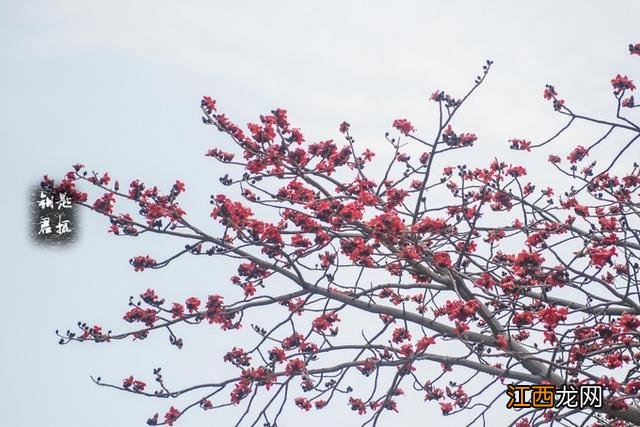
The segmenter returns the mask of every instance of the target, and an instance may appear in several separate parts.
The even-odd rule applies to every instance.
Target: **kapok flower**
[[[393,127],[400,131],[402,134],[407,135],[411,132],[415,131],[415,129],[409,121],[405,119],[397,119],[392,123]]]
[[[635,90],[635,86],[632,80],[631,80],[625,75],[624,77],[617,73],[616,77],[611,80],[611,83],[616,93],[618,93],[624,90]]]

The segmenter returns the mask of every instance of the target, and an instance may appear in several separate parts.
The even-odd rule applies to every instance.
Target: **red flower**
[[[583,159],[589,154],[589,150],[588,150],[581,145],[579,145],[575,148],[574,148],[572,152],[567,156],[567,161],[568,159],[571,163],[575,163],[578,162]]]
[[[241,285],[241,286],[244,292],[245,297],[250,297],[256,294],[256,289],[252,282],[248,282]]]
[[[512,139],[508,141],[511,143],[511,148],[517,150],[525,150],[529,152],[531,151],[531,141],[529,141],[522,139]]]
[[[204,96],[201,102],[201,106],[206,108],[207,109],[209,114],[213,111],[217,111],[216,108],[216,101],[212,99],[212,98],[208,96]]]
[[[375,155],[375,153],[371,151],[371,150],[367,148],[363,153],[363,156],[366,161],[371,161]]]
[[[386,193],[387,198],[387,202],[385,206],[390,209],[399,205],[402,203],[408,194],[406,190],[391,188]],[[397,220],[396,227],[405,228],[399,224]]]
[[[259,143],[263,143],[272,142],[275,138],[277,134],[274,128],[271,124],[266,124],[265,126],[261,126],[250,122],[247,126],[251,133],[254,140]]]
[[[474,316],[479,307],[479,303],[474,300],[465,301],[459,300],[453,301],[447,301],[445,305],[444,309],[440,309],[435,313],[440,314],[442,310],[448,315],[449,320],[467,321],[469,318]]]
[[[408,358],[412,356],[413,354],[413,346],[410,344],[405,344],[401,346],[400,350],[400,354],[401,354],[406,358]]]
[[[177,193],[175,194],[179,194],[185,191],[185,187],[186,188],[184,183],[178,180],[176,180],[175,185],[174,183],[173,190]]]
[[[324,400],[321,399],[316,401],[315,400],[314,404],[316,408],[316,409],[320,409],[326,406],[327,404],[328,403]]]
[[[230,400],[232,404],[239,404],[242,399],[249,395],[252,389],[251,381],[245,378],[243,378],[237,383],[234,388],[230,394],[231,399]]]
[[[173,303],[171,311],[172,315],[172,318],[182,318],[184,315],[184,307],[182,304],[178,303]]]
[[[521,312],[515,313],[513,317],[512,318],[512,323],[518,327],[532,324],[534,319],[534,314],[530,312],[526,311],[525,312]]]
[[[271,111],[275,120],[275,124],[280,128],[281,128],[283,133],[288,133],[289,131],[289,123],[287,117],[287,110],[281,109],[283,108],[279,108]]]
[[[285,374],[291,376],[303,373],[306,371],[306,366],[305,362],[301,359],[300,358],[296,358],[289,361],[285,369]]]
[[[378,215],[370,220],[366,224],[373,229],[373,237],[380,241],[387,240],[393,242],[397,241],[398,237],[404,232],[405,226],[403,222],[395,212],[391,212],[379,215]],[[406,192],[400,193],[388,191],[387,196],[388,200],[387,207],[392,207],[389,205],[400,203],[402,199],[406,196]],[[394,197],[397,200],[393,201]]]
[[[557,164],[561,162],[561,158],[559,156],[555,155],[549,155],[548,157],[548,161],[554,164]]]
[[[514,266],[513,271],[517,274],[521,276],[534,275],[538,273],[540,267],[545,259],[538,253],[522,251],[517,255],[513,261]]]
[[[453,409],[453,404],[449,402],[441,402],[439,403],[443,415],[448,415]]]
[[[508,342],[506,336],[501,334],[496,337],[496,346],[501,349],[507,349],[508,347]]]
[[[123,382],[123,388],[129,388],[133,384],[134,378],[135,377],[131,376],[129,377],[124,379]]]
[[[476,285],[482,288],[489,290],[493,289],[494,285],[495,285],[495,281],[488,273],[484,272],[483,272],[479,278],[474,282]]]
[[[371,256],[374,250],[373,246],[367,244],[360,236],[352,239],[342,239],[340,242],[341,249],[355,264],[368,267],[372,267],[374,265],[374,261]]]
[[[496,242],[504,238],[506,235],[505,231],[500,229],[495,229],[497,230],[488,231],[487,236],[484,240],[487,242],[492,243]]]
[[[628,175],[622,178],[622,179],[624,183],[624,186],[628,188],[633,186],[636,185],[640,184],[640,175]]]
[[[324,331],[328,329],[333,326],[333,323],[341,321],[338,317],[337,313],[333,312],[329,312],[331,313],[326,313],[318,317],[312,322],[313,328],[317,331]]]
[[[444,232],[448,226],[445,220],[440,218],[434,219],[427,217],[425,217],[419,221],[411,227],[411,231],[415,233],[423,234],[427,233],[440,234],[444,234]]]
[[[146,388],[146,384],[143,382],[139,380],[135,380],[133,383],[133,390],[136,391],[142,391]]]
[[[296,405],[300,408],[306,410],[304,411],[308,411],[310,410],[312,406],[308,399],[303,397],[296,397],[294,401]]]
[[[142,271],[146,268],[152,268],[156,266],[157,262],[152,258],[148,256],[137,256],[130,260],[130,264],[134,267],[135,272]]]
[[[634,96],[630,96],[630,97],[623,99],[621,103],[621,106],[625,108],[633,108],[635,105],[635,101]]]
[[[621,398],[615,397],[607,400],[607,404],[611,409],[616,410],[622,411],[628,409],[628,404]]]
[[[201,303],[200,299],[199,299],[195,297],[189,297],[185,302],[186,307],[190,313],[191,313],[197,310]]]
[[[449,124],[443,133],[443,142],[450,146],[455,147],[461,147],[471,146],[477,140],[477,136],[472,133],[464,133],[457,135],[452,128]]]
[[[104,193],[100,198],[96,199],[93,205],[93,209],[101,213],[108,214],[113,214],[113,206],[115,203],[115,197],[113,193]]]
[[[629,90],[635,90],[635,86],[632,80],[628,79],[627,75],[623,76],[617,73],[616,77],[611,80],[611,83],[615,91],[618,92],[628,89]]]
[[[169,410],[164,416],[165,422],[166,423],[170,426],[172,426],[174,421],[180,416],[181,412],[172,406]]]
[[[456,332],[459,334],[461,334],[470,329],[469,325],[465,322],[461,322],[458,320],[456,320],[455,323]]]
[[[345,121],[340,124],[339,131],[344,134],[348,132],[350,125],[350,124]]]
[[[625,393],[631,395],[638,393],[639,390],[640,392],[640,381],[636,379],[637,380],[629,380],[626,385],[625,388]]]
[[[226,197],[225,195],[219,194],[214,199],[216,206],[211,213],[211,217],[214,219],[220,218],[220,222],[224,225],[229,226],[237,230],[248,225],[250,217],[253,215],[251,210],[238,202],[233,202]]]
[[[235,156],[233,153],[230,153],[222,151],[217,148],[216,148],[209,150],[206,155],[206,156],[210,157],[214,157],[220,161],[225,163],[228,162],[232,161]]]
[[[295,313],[301,316],[304,310],[304,302],[305,301],[300,298],[295,298],[297,299],[283,301],[279,304],[287,306],[289,311]]]
[[[311,245],[311,241],[303,236],[302,234],[295,234],[291,239],[291,245],[295,247],[303,248],[307,248]]]
[[[361,362],[361,366],[357,366],[357,368],[363,375],[368,376],[375,371],[376,368],[378,363],[378,359],[371,357],[370,357]]]
[[[587,251],[591,259],[592,264],[597,267],[603,267],[605,263],[611,264],[611,258],[617,255],[616,248],[612,246],[607,249],[601,247],[597,248],[591,248]]]
[[[626,363],[630,360],[629,356],[623,356],[621,352],[616,352],[603,357],[599,359],[599,363],[606,367],[610,369],[614,369],[622,367],[624,363]]]
[[[393,333],[392,339],[394,343],[398,344],[406,340],[410,340],[411,339],[411,335],[407,329],[403,328],[396,328]]]
[[[300,130],[301,129],[295,128],[291,130],[291,140],[297,144],[299,145],[303,143],[304,141],[304,136]],[[301,160],[297,162],[301,165],[305,165],[305,160]]]
[[[146,303],[152,305],[158,305],[162,304],[165,300],[160,300],[158,296],[153,289],[148,288],[146,291],[139,295],[142,300]]]
[[[543,95],[546,100],[549,100],[558,95],[553,86],[551,85],[546,85]]]
[[[436,252],[433,256],[433,261],[437,266],[445,268],[447,267],[451,267],[452,266],[452,262],[450,256],[447,252]]]
[[[349,397],[349,406],[350,404],[352,410],[357,411],[358,411],[358,414],[362,415],[366,413],[366,406],[362,400],[358,398]]]
[[[105,172],[102,177],[101,177],[99,181],[101,185],[104,185],[107,186],[111,179],[107,172]]]
[[[416,343],[416,352],[422,352],[426,350],[430,345],[435,344],[435,339],[432,337],[428,337],[426,336],[422,338]]]
[[[627,331],[636,331],[640,326],[640,319],[637,317],[629,313],[623,313],[618,320],[619,324]]]
[[[527,172],[525,168],[521,166],[514,166],[509,168],[506,172],[511,176],[516,177],[523,176],[527,174]]]
[[[638,44],[629,44],[629,51],[631,55],[640,55],[640,43],[636,43]]]
[[[239,367],[244,366],[249,366],[250,364],[251,357],[246,353],[244,349],[235,347],[225,355],[223,360],[231,363],[235,366]]]
[[[268,351],[269,356],[269,360],[273,362],[281,363],[286,359],[286,355],[284,350],[280,348],[274,348]]]
[[[408,120],[404,119],[397,119],[392,123],[393,127],[400,131],[402,134],[407,135],[411,132],[415,131],[414,127],[412,125]]]
[[[153,309],[144,309],[136,306],[124,315],[123,319],[130,323],[138,321],[145,323],[146,326],[151,327],[158,320],[157,316],[157,312]]]
[[[136,392],[142,391],[146,388],[146,384],[144,382],[137,380],[135,380],[133,376],[124,379],[123,382],[123,388],[128,389],[131,387],[134,391],[138,391]]]
[[[545,326],[548,330],[553,330],[557,326],[560,321],[565,321],[567,318],[568,310],[566,307],[562,307],[558,308],[553,306],[549,306],[539,311],[538,311],[537,315],[542,321]]]

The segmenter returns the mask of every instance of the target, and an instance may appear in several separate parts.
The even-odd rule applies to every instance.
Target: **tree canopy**
[[[375,425],[400,409],[403,394],[422,393],[426,405],[438,405],[444,416],[461,416],[469,424],[490,422],[495,405],[504,405],[507,384],[566,386],[600,385],[604,392],[602,406],[566,407],[512,411],[514,424],[521,427],[548,423],[610,425],[640,424],[640,340],[640,290],[638,283],[640,248],[640,168],[636,161],[640,126],[629,116],[635,107],[633,81],[621,73],[612,78],[614,120],[590,117],[563,99],[553,85],[546,85],[542,96],[567,122],[551,136],[539,143],[516,136],[502,147],[527,152],[546,150],[549,166],[542,170],[489,158],[482,167],[455,163],[459,150],[470,150],[480,139],[456,125],[457,114],[488,76],[493,63],[487,60],[471,88],[460,97],[438,89],[429,97],[437,112],[432,137],[417,131],[407,118],[396,119],[379,152],[361,144],[346,121],[337,128],[341,140],[306,141],[303,132],[290,123],[285,109],[277,108],[242,128],[219,110],[216,100],[206,96],[201,100],[202,122],[226,137],[205,155],[220,163],[221,181],[230,191],[211,196],[211,224],[193,225],[179,201],[188,186],[179,180],[166,192],[138,178],[124,186],[104,172],[91,172],[78,163],[58,182],[44,175],[43,188],[70,196],[73,202],[107,218],[110,233],[121,238],[142,238],[149,232],[182,241],[180,250],[165,259],[146,253],[129,260],[134,270],[162,269],[183,256],[213,257],[208,263],[235,263],[238,273],[228,278],[231,288],[203,289],[201,295],[185,295],[182,301],[168,301],[151,288],[131,299],[123,320],[132,324],[131,329],[115,333],[91,322],[78,324],[78,330],[59,332],[60,343],[143,339],[152,334],[168,334],[171,345],[182,348],[181,327],[216,327],[228,335],[248,326],[256,333],[254,341],[240,342],[218,361],[238,367],[235,377],[211,379],[177,390],[166,386],[159,368],[149,380],[127,373],[122,382],[94,382],[133,394],[163,399],[191,395],[191,405],[171,407],[149,418],[148,425],[177,424],[192,411],[238,406],[238,424],[274,426],[290,401],[304,413],[339,404],[362,415],[362,425]],[[567,147],[566,130],[582,122],[601,127],[601,138]],[[559,186],[541,188],[535,181],[553,173]],[[640,44],[629,45],[629,53],[640,56]]]

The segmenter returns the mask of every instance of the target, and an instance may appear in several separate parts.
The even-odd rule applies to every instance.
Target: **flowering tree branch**
[[[361,150],[346,121],[338,127],[346,142],[341,147],[332,140],[307,144],[301,131],[289,123],[286,110],[278,109],[247,125],[248,133],[217,110],[216,100],[202,98],[202,122],[224,134],[231,142],[230,152],[216,147],[206,154],[222,164],[226,173],[219,180],[231,193],[211,196],[211,218],[218,227],[192,225],[178,201],[186,186],[178,180],[166,194],[135,179],[125,192],[107,173],[90,173],[79,163],[57,184],[45,175],[42,186],[52,191],[67,193],[75,203],[110,219],[110,233],[122,237],[139,237],[148,232],[182,240],[181,249],[159,261],[146,254],[129,260],[135,271],[164,268],[182,256],[218,256],[237,264],[237,274],[228,279],[235,289],[168,302],[151,289],[130,300],[124,320],[141,326],[118,334],[81,322],[78,331],[59,332],[60,342],[141,339],[165,329],[171,344],[181,349],[185,343],[175,332],[185,325],[213,324],[230,333],[243,327],[245,319],[266,319],[258,314],[268,308],[272,324],[251,324],[257,340],[228,350],[222,359],[240,370],[237,376],[177,389],[167,387],[159,368],[154,370],[156,390],[150,391],[145,382],[128,375],[121,385],[93,379],[99,385],[154,398],[192,397],[192,404],[149,418],[148,425],[170,425],[196,407],[207,410],[236,405],[243,408],[237,423],[275,425],[290,400],[303,411],[320,410],[335,401],[364,416],[363,425],[376,425],[385,411],[398,411],[404,385],[424,394],[425,401],[437,401],[444,416],[466,411],[473,415],[470,424],[483,423],[503,391],[496,383],[599,385],[605,388],[604,406],[513,412],[517,427],[547,423],[640,424],[638,357],[640,301],[638,281],[640,238],[640,166],[618,172],[638,143],[640,127],[621,112],[634,108],[634,82],[619,74],[613,80],[616,122],[576,114],[549,84],[543,94],[557,112],[570,120],[549,138],[539,143],[513,138],[509,147],[525,152],[555,146],[568,128],[584,121],[604,127],[604,134],[589,146],[574,146],[565,159],[551,153],[548,158],[553,169],[570,187],[555,198],[556,188],[536,189],[524,167],[494,160],[484,167],[448,166],[436,171],[437,165],[458,150],[469,149],[478,141],[476,134],[454,130],[456,113],[485,80],[493,63],[488,60],[471,88],[460,99],[438,90],[429,97],[439,110],[433,140],[418,136],[410,120],[398,119],[392,123],[399,136],[385,135],[390,150],[378,157],[368,148]],[[86,182],[102,193],[92,201],[75,185]],[[626,135],[624,146],[601,148],[614,134]],[[605,166],[585,160],[597,151]],[[361,327],[360,336],[353,334],[355,318]],[[629,53],[640,55],[640,45],[632,45]]]

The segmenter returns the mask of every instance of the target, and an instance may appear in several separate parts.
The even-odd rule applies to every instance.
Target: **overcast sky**
[[[187,260],[158,271],[134,273],[127,261],[131,256],[148,253],[161,258],[182,244],[168,239],[118,240],[107,234],[105,221],[82,214],[81,240],[67,251],[35,247],[28,238],[27,189],[45,173],[59,177],[75,162],[83,162],[91,169],[108,172],[125,184],[135,177],[167,188],[176,178],[185,181],[188,190],[182,202],[194,222],[207,224],[209,212],[208,195],[220,192],[218,164],[202,156],[208,149],[221,144],[221,135],[200,124],[199,103],[202,95],[211,95],[237,123],[246,123],[276,107],[288,108],[291,121],[304,132],[308,142],[339,137],[337,126],[346,119],[361,145],[384,150],[384,135],[395,118],[405,117],[428,136],[436,120],[434,104],[426,101],[430,92],[441,88],[460,96],[472,83],[486,58],[496,62],[485,84],[465,108],[458,122],[460,129],[480,136],[472,158],[480,166],[496,156],[510,160],[531,161],[529,168],[542,172],[546,163],[507,150],[507,139],[522,136],[536,141],[551,134],[562,122],[542,98],[543,85],[550,82],[577,111],[610,117],[612,112],[610,80],[617,72],[640,78],[638,61],[628,55],[627,43],[640,41],[637,27],[640,5],[635,1],[435,2],[326,1],[322,2],[106,1],[0,1],[0,137],[5,161],[0,171],[5,190],[1,209],[5,236],[0,258],[3,272],[0,372],[0,426],[86,426],[143,425],[148,415],[166,410],[172,403],[138,398],[92,385],[89,374],[117,382],[132,373],[150,380],[152,367],[162,366],[168,382],[177,386],[225,377],[221,357],[239,338],[205,327],[185,331],[186,349],[176,352],[161,335],[146,342],[58,346],[53,330],[70,328],[79,320],[94,321],[119,331],[128,326],[121,320],[128,298],[152,286],[169,299],[205,295],[226,284],[234,268],[208,259]],[[441,413],[435,405],[421,404],[421,396],[400,402],[401,413],[384,425],[401,425]],[[334,409],[308,415],[308,425],[350,425],[362,419],[336,404]],[[193,412],[182,424],[187,426],[226,425],[234,414]],[[559,144],[556,152],[565,153],[589,133],[589,129],[578,129]],[[290,406],[282,421],[284,427],[299,423],[301,411]]]

